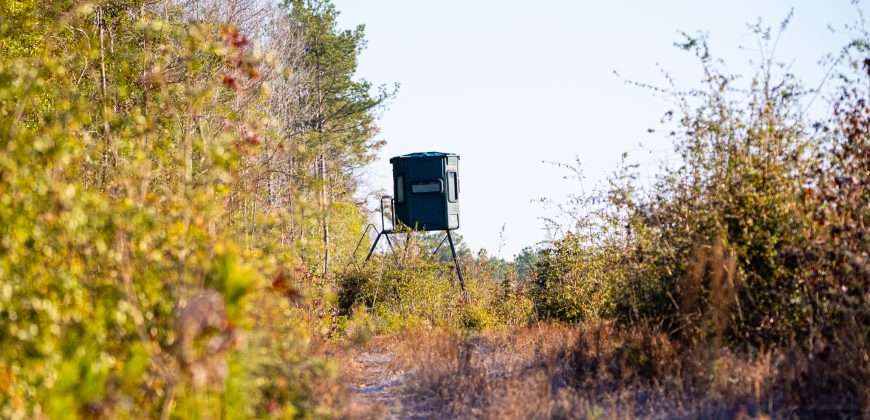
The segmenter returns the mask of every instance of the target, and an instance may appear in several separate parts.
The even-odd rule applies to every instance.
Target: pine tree
[[[313,180],[318,189],[318,199],[320,210],[320,232],[323,248],[323,274],[328,274],[331,260],[330,248],[330,203],[339,196],[348,199],[356,187],[350,171],[372,159],[374,148],[371,142],[377,133],[377,128],[374,123],[376,110],[392,95],[381,86],[376,94],[372,94],[373,85],[366,80],[353,78],[357,68],[357,56],[365,48],[364,26],[360,25],[352,30],[342,30],[337,27],[338,10],[327,0],[289,0],[291,24],[303,34],[305,45],[303,62],[311,78],[310,90],[301,100],[306,103],[299,106],[314,110],[309,118],[294,122],[293,131],[303,133],[307,148],[313,151]]]

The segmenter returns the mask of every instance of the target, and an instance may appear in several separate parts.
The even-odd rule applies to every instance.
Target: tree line
[[[322,403],[310,397],[311,384],[297,378],[323,378],[304,349],[312,333],[298,320],[324,317],[318,303],[300,298],[312,278],[327,279],[334,266],[347,261],[349,237],[359,237],[367,215],[354,199],[360,170],[381,146],[375,117],[396,90],[375,86],[356,75],[358,54],[365,48],[364,27],[340,29],[336,7],[326,0],[290,0],[282,4],[267,1],[161,0],[49,1],[11,0],[0,5],[0,289],[0,417],[120,415],[168,416],[189,413],[249,416],[318,412]]]

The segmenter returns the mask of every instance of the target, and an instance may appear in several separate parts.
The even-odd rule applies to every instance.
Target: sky
[[[825,54],[843,47],[849,38],[843,26],[857,22],[865,3],[854,5],[850,0],[736,0],[715,2],[694,0],[576,1],[450,0],[434,1],[398,0],[333,0],[340,12],[339,25],[346,29],[364,23],[368,45],[359,58],[358,76],[377,84],[401,83],[398,93],[379,116],[380,137],[388,143],[364,172],[363,193],[392,190],[390,157],[415,152],[436,151],[460,154],[461,204],[459,233],[474,252],[484,247],[490,255],[510,259],[524,247],[537,245],[548,239],[541,216],[550,213],[537,201],[544,197],[558,201],[579,190],[578,182],[564,179],[566,171],[549,162],[572,162],[578,156],[585,176],[583,186],[588,191],[604,181],[618,167],[623,153],[650,176],[662,162],[673,158],[671,140],[647,129],[661,127],[660,119],[670,107],[669,99],[625,81],[665,85],[662,68],[672,75],[680,88],[697,87],[702,77],[697,59],[673,46],[681,37],[680,32],[708,34],[712,55],[723,59],[734,73],[748,70],[748,60],[760,58],[756,37],[747,26],[760,20],[776,29],[793,9],[793,18],[777,44],[776,56],[810,86],[818,85],[826,73],[817,61]]]

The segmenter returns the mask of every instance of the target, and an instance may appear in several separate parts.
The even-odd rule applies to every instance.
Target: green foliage
[[[346,244],[352,241],[334,232],[344,228],[349,220],[355,218],[354,225],[363,219],[357,207],[351,218],[347,218],[347,209],[340,203],[350,203],[357,186],[354,171],[374,158],[374,152],[384,143],[375,141],[378,131],[375,121],[376,112],[393,94],[381,86],[376,94],[372,92],[373,86],[367,80],[355,78],[358,54],[365,48],[364,26],[360,25],[353,30],[339,30],[337,23],[338,10],[327,0],[289,0],[287,6],[289,11],[288,26],[299,33],[305,45],[300,58],[291,70],[304,73],[309,82],[294,104],[304,115],[287,123],[285,130],[299,137],[301,149],[307,150],[299,156],[306,164],[299,166],[300,176],[310,184],[311,190],[299,192],[305,194],[316,193],[318,223],[303,223],[303,230],[319,239],[319,244],[309,243],[301,250],[308,261],[319,259],[320,273],[328,276],[333,258],[341,266],[347,256]]]
[[[615,255],[606,249],[584,246],[576,235],[568,235],[555,243],[553,248],[545,249],[536,265],[536,275],[533,285],[533,297],[537,313],[543,318],[553,318],[569,322],[596,320],[606,313],[615,303],[610,288],[619,282],[619,270],[611,269],[616,261],[609,256]]]
[[[462,306],[458,316],[459,327],[461,331],[472,332],[478,332],[486,330],[494,326],[498,323],[498,319],[495,314],[488,312],[486,308],[481,305],[477,302],[473,302],[466,305]]]
[[[383,267],[377,267],[372,264],[360,270],[352,270],[340,276],[338,282],[339,305],[342,311],[347,312],[357,304],[362,305],[377,314],[396,313],[403,322],[411,323],[418,319],[423,320],[430,326],[443,325],[446,319],[451,319],[461,298],[458,284],[454,284],[451,273],[437,264],[423,261],[417,262],[413,266],[405,265],[401,268],[389,266],[390,261],[386,260]],[[401,328],[401,324],[391,326]]]
[[[309,355],[311,312],[300,310],[301,300],[316,294],[318,289],[300,283],[309,280],[304,269],[295,269],[298,238],[280,235],[288,220],[308,222],[314,215],[291,216],[262,205],[268,187],[254,181],[270,170],[259,158],[260,147],[288,138],[271,124],[267,77],[277,77],[240,28],[222,22],[217,14],[201,20],[188,20],[186,6],[175,2],[101,1],[85,3],[58,1],[7,1],[0,5],[0,343],[0,417],[183,417],[336,416],[331,406],[315,395],[324,392],[338,395],[334,366]],[[359,214],[345,197],[334,202],[351,237],[358,233]],[[335,149],[335,159],[366,154],[374,145],[361,141],[348,148]],[[332,93],[341,104],[344,96],[362,94],[350,88]],[[355,61],[356,48],[335,50]],[[372,119],[366,119],[368,133],[374,128]],[[312,297],[307,305],[322,304]],[[361,32],[352,41],[362,43]]]
[[[542,255],[542,251],[529,247],[524,247],[519,254],[515,256],[513,262],[519,282],[525,282],[534,278],[535,268]]]
[[[391,256],[380,256],[379,266],[372,264],[340,274],[337,281],[338,307],[341,313],[348,314],[354,322],[359,318],[358,311],[363,310],[364,318],[375,317],[366,321],[369,329],[378,332],[405,330],[422,327],[464,331],[477,331],[524,323],[531,319],[531,306],[522,289],[506,281],[499,283],[494,280],[491,268],[482,260],[462,260],[466,286],[466,295],[462,293],[451,265],[446,265],[433,258],[425,259],[419,256],[417,244],[412,244],[400,259],[401,266],[396,266]]]

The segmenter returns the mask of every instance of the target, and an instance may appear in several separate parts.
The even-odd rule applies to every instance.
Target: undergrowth
[[[361,328],[376,334],[423,328],[468,332],[482,331],[523,324],[532,319],[532,305],[524,290],[510,278],[494,281],[491,268],[479,259],[465,258],[460,263],[464,271],[465,291],[461,286],[452,266],[421,257],[419,248],[403,255],[398,261],[389,255],[381,256],[370,264],[348,270],[337,277],[336,284],[337,292],[336,303],[338,312],[346,321],[345,333],[348,329],[359,332]]]

